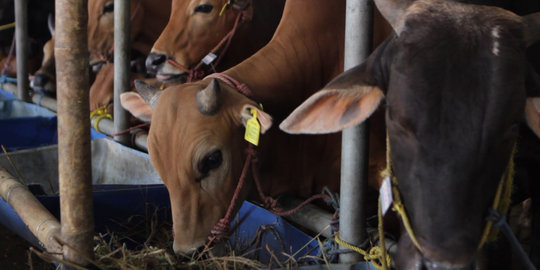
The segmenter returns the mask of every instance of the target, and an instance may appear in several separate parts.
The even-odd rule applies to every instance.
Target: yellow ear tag
[[[255,109],[251,109],[252,118],[248,119],[246,123],[246,127],[245,136],[244,135],[245,140],[255,145],[256,146],[258,146],[260,134],[260,125],[257,118],[257,112],[259,112]]]

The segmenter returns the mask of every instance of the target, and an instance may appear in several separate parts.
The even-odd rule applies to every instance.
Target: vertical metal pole
[[[87,0],[56,0],[55,4],[56,10],[55,56],[56,66],[58,114],[58,143],[59,183],[61,215],[61,229],[62,239],[70,246],[64,245],[63,250],[64,259],[83,266],[88,264],[88,258],[93,258],[93,238],[94,228],[91,184],[91,160],[89,108],[89,83],[88,72],[89,64],[87,40],[87,25],[88,19]]]
[[[114,7],[114,78],[114,119],[115,133],[122,131],[128,128],[128,113],[122,108],[120,100],[120,94],[129,90],[130,86],[129,56],[130,26],[130,0],[115,0]],[[115,136],[114,139],[122,144],[129,144],[129,134],[125,134],[123,135]]]
[[[16,48],[17,76],[17,97],[22,100],[27,102],[31,102],[30,96],[28,92],[29,87],[28,72],[28,4],[28,0],[15,0],[15,5],[16,35]]]
[[[340,237],[345,241],[354,245],[358,245],[362,243],[366,236],[364,203],[364,199],[367,187],[368,149],[368,141],[367,124],[358,125],[344,130],[342,134],[341,179],[340,202]],[[344,70],[349,69],[359,64],[367,57],[370,47],[371,34],[372,6],[368,0],[347,0],[346,11]],[[360,260],[360,255],[356,253],[348,253],[340,256],[340,263],[354,263]]]

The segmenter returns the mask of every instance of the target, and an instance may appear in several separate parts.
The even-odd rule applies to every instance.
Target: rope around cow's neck
[[[393,173],[392,170],[390,154],[390,145],[388,135],[386,141],[387,147],[387,152],[386,159],[387,165],[386,169],[381,172],[381,177],[385,178],[389,177],[392,183],[393,205],[393,210],[398,213],[408,234],[416,248],[423,254],[423,249],[418,240],[413,230],[405,208],[400,196],[397,179]],[[513,148],[512,153],[505,171],[498,184],[498,187],[491,207],[496,210],[502,213],[506,213],[510,205],[511,189],[513,183],[514,167],[514,157],[516,152],[517,142]],[[493,221],[489,220],[485,226],[481,238],[476,250],[480,250],[486,242],[494,240],[497,235],[498,230],[492,228]]]
[[[221,52],[215,61],[213,67],[217,66],[222,59],[228,49],[233,38],[239,25],[239,23],[243,17],[243,10],[237,16],[234,23],[233,27],[214,48],[211,49],[209,54],[216,54],[220,49]],[[191,69],[179,63],[170,56],[167,60],[170,64],[183,71],[189,74],[188,81],[189,82],[200,79],[206,75],[206,72],[201,68],[205,64],[202,59],[195,67]]]
[[[235,208],[241,191],[247,176],[248,169],[252,169],[252,176],[259,195],[264,205],[264,208],[277,215],[284,216],[293,214],[312,201],[318,199],[328,199],[331,197],[326,194],[316,194],[307,199],[293,209],[283,211],[277,201],[270,196],[266,196],[263,191],[260,182],[258,171],[256,165],[258,161],[256,153],[256,149],[254,145],[250,143],[249,144],[245,151],[247,155],[238,183],[228,208],[224,217],[220,219],[212,229],[211,234],[208,238],[209,242],[207,246],[213,242],[222,240],[224,234],[228,233],[233,212]],[[244,95],[251,98],[253,94],[249,87],[230,76],[224,73],[214,73],[209,75],[205,78],[217,78],[229,86],[235,89]]]

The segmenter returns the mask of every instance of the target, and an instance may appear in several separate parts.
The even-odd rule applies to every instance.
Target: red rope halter
[[[239,25],[240,20],[243,18],[243,12],[240,12],[237,16],[234,23],[233,27],[214,48],[211,50],[209,54],[216,54],[220,49],[221,52],[215,61],[214,66],[217,66],[225,54],[228,49],[231,42]],[[189,82],[202,79],[207,73],[201,68],[205,64],[202,59],[194,68],[190,69],[174,60],[173,58],[169,57],[167,60],[170,64],[183,71],[189,74],[188,81]]]
[[[326,194],[317,194],[312,196],[294,208],[289,210],[283,211],[276,199],[265,195],[262,189],[256,164],[258,161],[256,153],[256,149],[254,145],[249,143],[245,151],[247,155],[244,164],[238,183],[226,213],[224,217],[219,220],[210,231],[211,233],[208,237],[209,241],[208,245],[215,241],[219,241],[223,240],[223,235],[228,233],[232,216],[240,193],[245,182],[248,170],[251,166],[252,176],[254,181],[259,195],[263,203],[264,208],[277,215],[284,216],[293,214],[312,201],[316,199],[328,199],[331,197]],[[247,85],[244,84],[224,73],[213,73],[205,78],[217,78],[238,91],[248,97],[252,97],[252,92]]]

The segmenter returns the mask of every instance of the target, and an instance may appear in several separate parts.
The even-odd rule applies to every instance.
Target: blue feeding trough
[[[8,100],[0,100],[0,134],[0,144],[4,145],[8,151],[23,149],[45,145],[55,144],[57,141],[57,119],[54,113],[44,108],[18,100],[12,99]]]
[[[156,216],[166,222],[170,222],[170,205],[168,193],[157,173],[152,166],[148,154],[123,146],[109,139],[92,140],[92,179],[94,186],[93,197],[96,232],[122,232],[126,230],[126,222],[136,215],[147,219]],[[235,230],[229,241],[233,247],[243,250],[256,249],[255,256],[263,263],[271,260],[270,254],[266,249],[266,245],[275,254],[283,259],[281,253],[294,254],[298,257],[308,254],[317,255],[318,242],[291,225],[283,219],[249,202],[244,202],[232,225]],[[59,217],[59,199],[57,194],[58,186],[58,173],[57,169],[58,155],[56,146],[48,146],[8,153],[16,169],[8,161],[5,154],[0,155],[0,166],[4,167],[15,177],[20,173],[32,192],[53,215]],[[8,228],[39,247],[39,243],[5,200],[0,199],[0,222]],[[251,241],[259,234],[259,243]]]
[[[0,144],[4,145],[8,151],[12,151],[25,149],[54,144],[57,144],[57,118],[55,113],[45,108],[29,103],[14,99],[3,99],[0,94],[0,131]],[[106,137],[106,136],[91,129],[91,139],[97,139]]]

